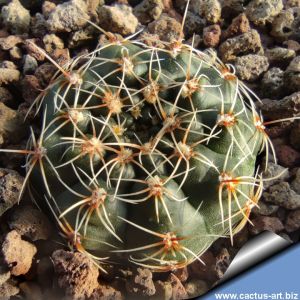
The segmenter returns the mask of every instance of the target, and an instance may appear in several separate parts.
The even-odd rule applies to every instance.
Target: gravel
[[[95,265],[88,257],[81,253],[75,253],[68,251],[58,250],[53,253],[52,257],[55,270],[58,276],[58,285],[66,291],[66,295],[72,297],[72,299],[83,299],[91,296],[93,292],[98,286],[98,280],[99,270]]]
[[[7,6],[3,6],[2,8],[1,15],[2,15],[3,23],[11,33],[16,34],[28,33],[29,30],[31,17],[30,16],[30,12],[22,6],[19,0],[12,0]]]
[[[254,81],[260,78],[260,77],[264,72],[268,70],[269,66],[269,64],[268,60],[265,56],[253,54],[249,54],[249,55],[242,56],[237,58],[235,62],[235,66],[236,68],[237,74],[242,80],[247,81]]]
[[[127,35],[132,34],[136,31],[138,24],[138,19],[133,15],[132,8],[126,5],[122,5],[108,6],[104,5],[98,9],[99,25],[106,30],[109,30],[114,33],[119,33],[123,35]]]
[[[57,5],[50,13],[47,19],[47,26],[50,32],[70,32],[74,30],[78,30],[87,24],[87,20],[89,20],[89,16],[87,13],[87,6],[85,1],[81,0],[73,0]]]
[[[2,245],[2,252],[5,264],[9,267],[11,274],[15,276],[23,275],[27,273],[31,267],[33,258],[37,251],[36,247],[32,244],[28,242],[21,239],[21,235],[19,235],[17,231],[14,230],[9,232],[6,236],[4,241]]]
[[[298,209],[300,208],[300,195],[298,194],[293,190],[291,188],[290,184],[287,182],[281,182],[279,183],[274,185],[269,188],[268,192],[264,192],[263,195],[264,200],[271,203],[285,208],[289,210],[293,210]]]
[[[283,7],[283,1],[281,0],[252,0],[247,6],[245,12],[250,21],[252,21],[254,24],[259,26],[264,25],[267,23],[271,23],[276,16],[282,11]]]
[[[230,62],[234,60],[239,56],[249,53],[255,53],[259,54],[263,53],[263,50],[259,33],[253,29],[250,31],[242,34],[228,39],[220,45],[219,49],[221,57],[224,62]]]

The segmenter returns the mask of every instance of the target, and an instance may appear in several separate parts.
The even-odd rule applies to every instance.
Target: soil
[[[278,158],[269,165],[264,177],[273,177],[288,169],[280,178],[266,183],[259,210],[255,208],[250,216],[254,227],[249,223],[235,238],[233,247],[228,239],[219,239],[201,258],[206,265],[196,262],[183,269],[161,274],[142,268],[122,269],[122,266],[111,265],[109,274],[103,274],[85,255],[71,252],[60,237],[54,224],[31,201],[27,192],[19,200],[19,195],[24,177],[24,160],[21,155],[0,153],[0,299],[88,299],[92,300],[147,299],[170,300],[190,298],[206,293],[223,275],[239,249],[251,238],[263,231],[270,230],[293,242],[299,242],[300,233],[300,121],[295,120],[271,126],[269,130]],[[63,65],[69,58],[92,50],[107,38],[90,24],[88,20],[117,35],[129,35],[142,30],[138,37],[150,44],[163,45],[160,40],[170,41],[180,35],[186,0],[73,0],[69,1],[55,0],[5,0],[0,2],[0,148],[24,149],[29,133],[29,125],[38,133],[38,120],[30,113],[24,123],[24,118],[37,95],[45,88],[56,69],[41,52],[32,47],[32,40],[41,47],[59,64]],[[300,116],[300,1],[290,0],[262,0],[240,1],[218,0],[191,0],[184,27],[184,39],[189,43],[194,42],[194,47],[203,50],[212,49],[227,63],[234,65],[238,75],[262,100],[258,105],[267,121]]]

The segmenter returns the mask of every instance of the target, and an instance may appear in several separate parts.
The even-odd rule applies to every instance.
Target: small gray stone
[[[132,12],[132,8],[126,5],[119,5],[109,6],[105,5],[98,8],[99,25],[106,30],[108,30],[114,33],[118,33],[123,35],[127,35],[132,34],[135,32],[138,25],[138,20]]]
[[[11,280],[7,280],[3,285],[0,285],[0,299],[3,300],[8,300],[12,298],[10,297],[17,295],[19,292],[19,288],[17,287],[17,283]]]
[[[42,38],[44,35],[48,33],[47,23],[46,20],[42,14],[38,13],[37,12],[33,18],[32,17],[31,27],[31,31],[34,37],[38,37]]]
[[[154,282],[156,291],[154,298],[154,299],[158,299],[169,300],[172,298],[172,286],[170,282],[166,281],[162,281],[158,280],[159,281]]]
[[[9,50],[10,58],[15,61],[18,60],[22,59],[23,55],[22,50],[18,47],[16,46],[14,47]]]
[[[218,278],[222,278],[223,277],[231,262],[231,258],[230,254],[226,248],[222,248],[220,252],[217,256],[216,259],[216,263],[215,267]]]
[[[264,231],[269,231],[277,233],[278,232],[282,231],[284,228],[284,226],[280,220],[276,217],[260,216],[258,216],[252,220],[253,226],[249,226],[249,230],[251,234],[256,235]]]
[[[268,49],[265,51],[265,55],[268,59],[271,65],[272,64],[276,64],[285,65],[290,63],[292,59],[296,56],[296,52],[294,50],[281,47],[274,47],[276,48]]]
[[[2,265],[0,267],[0,286],[4,284],[11,276],[10,272],[7,267],[6,267]],[[0,299],[2,299],[1,297]]]
[[[292,210],[299,209],[300,207],[300,195],[298,194],[293,190],[291,188],[288,182],[281,182],[281,183],[274,185],[270,187],[268,192],[264,192],[263,195],[264,200],[267,202],[275,204],[285,208],[286,209]]]
[[[258,79],[263,72],[267,71],[269,66],[268,59],[264,56],[252,54],[251,54],[243,56],[237,58],[235,64],[237,75],[243,80],[250,81],[254,81]]]
[[[63,49],[64,47],[64,43],[62,39],[56,35],[54,34],[48,34],[43,37],[43,42],[45,46],[45,50],[49,53],[51,53],[56,49]]]
[[[38,65],[37,60],[35,58],[28,54],[25,54],[23,58],[23,74],[33,74],[36,69],[37,69]]]
[[[289,140],[291,145],[297,150],[300,150],[300,121],[298,120],[297,119],[294,123],[290,132]]]
[[[235,37],[228,39],[220,45],[219,49],[221,57],[224,62],[229,62],[235,60],[237,56],[240,56],[244,54],[255,53],[259,54],[263,54],[263,50],[259,33],[253,29],[250,31]]]
[[[66,295],[68,299],[89,299],[93,292],[99,285],[98,281],[99,271],[97,267],[88,256],[84,254],[79,252],[75,252],[60,250],[56,250],[52,255],[52,259],[55,271],[58,276],[58,285],[64,290]]]
[[[143,0],[141,3],[134,7],[133,12],[134,14],[142,24],[146,24],[150,22],[159,18],[163,11],[164,7],[163,1],[161,0]]]
[[[198,15],[192,12],[188,11],[187,14],[185,22],[184,30],[184,34],[190,36],[194,34],[202,34],[204,28],[206,24],[206,20]]]
[[[286,86],[289,90],[291,92],[300,91],[300,56],[296,56],[291,62],[285,72],[284,77],[284,81]]]
[[[258,204],[259,205],[258,207],[254,207],[252,211],[255,215],[260,215],[269,216],[277,212],[277,211],[279,207],[280,206],[276,205],[266,204],[265,202],[261,200]]]
[[[3,87],[0,87],[0,102],[4,103],[5,105],[10,104],[13,102],[13,97],[9,90]]]
[[[267,180],[264,183],[264,189],[266,189],[269,187],[282,181],[286,181],[289,177],[290,176],[289,171],[288,169],[281,166],[272,162],[268,162],[268,166],[266,171],[263,172],[263,178]],[[271,180],[270,181],[271,178],[276,178]]]
[[[207,22],[212,23],[218,23],[221,17],[221,5],[219,1],[217,0],[201,0],[197,1],[198,10],[198,14],[206,20]]]
[[[6,211],[17,203],[18,203],[19,195],[23,182],[24,179],[15,171],[7,169],[4,169],[0,168],[0,216]]]
[[[20,77],[20,72],[18,70],[5,68],[0,68],[0,85],[5,84],[7,84],[19,81]]]
[[[150,270],[141,268],[137,268],[131,279],[126,282],[126,288],[128,292],[132,295],[139,296],[137,295],[144,296],[152,296],[154,295],[156,291],[152,276],[152,272]]]
[[[0,62],[0,68],[10,69],[17,70],[17,66],[14,63],[14,62],[7,60],[2,60],[4,61]]]
[[[285,8],[300,7],[300,0],[286,0],[285,4]]]
[[[19,44],[22,43],[23,39],[19,36],[13,35],[8,35],[10,36],[0,38],[0,48],[3,50],[9,50]]]
[[[81,28],[87,24],[87,20],[89,20],[89,17],[87,13],[87,7],[86,3],[82,0],[72,0],[67,2],[57,5],[55,9],[51,12],[47,21],[47,25],[49,30],[53,32],[69,32],[81,29]]]
[[[51,13],[55,10],[56,6],[56,4],[52,2],[46,0],[46,2],[45,0],[42,6],[42,12],[44,17],[47,18],[49,17]]]
[[[186,283],[185,284],[184,286],[186,291],[187,292],[189,297],[198,297],[202,295],[208,291],[209,289],[208,285],[205,281],[197,279],[192,279]]]
[[[298,36],[299,34],[300,9],[300,8],[289,8],[291,9],[284,10],[275,18],[272,24],[272,28],[271,35],[279,40],[286,40],[293,36]]]
[[[160,18],[159,19],[152,22],[148,25],[148,29],[151,34],[155,34],[159,36],[160,39],[164,41],[171,42],[174,40],[177,40],[181,33],[181,24],[175,19],[170,17],[166,14],[162,14]]]
[[[297,92],[285,97],[281,100],[275,101],[268,99],[263,99],[261,105],[259,102],[257,105],[259,109],[261,109],[263,114],[265,118],[272,120],[294,117],[300,114],[300,92]]]
[[[263,97],[267,97],[273,99],[277,99],[282,97],[285,95],[286,91],[284,87],[284,71],[279,68],[271,68],[264,74],[261,83],[261,92],[263,96]]]
[[[31,17],[30,16],[30,12],[22,6],[19,0],[12,0],[8,5],[3,7],[1,12],[2,14],[3,23],[12,33],[17,34],[27,33],[29,30]]]
[[[46,217],[41,211],[36,208],[29,206],[19,206],[14,210],[13,214],[9,218],[8,222],[10,229],[15,230],[21,235],[26,237],[30,239],[31,241],[44,240],[48,239],[51,233],[51,225]]]
[[[2,245],[2,251],[4,260],[7,266],[10,268],[11,274],[17,276],[26,274],[29,270],[32,264],[33,258],[37,251],[36,247],[32,244],[26,241],[21,239],[21,236],[17,233],[18,232],[14,230],[9,232],[6,236],[4,241]]]
[[[68,47],[71,48],[75,48],[94,38],[98,34],[96,33],[95,32],[95,28],[91,26],[87,26],[86,28],[82,29],[71,34],[71,35],[68,41]]]
[[[252,0],[248,5],[245,12],[250,21],[251,21],[256,25],[265,25],[267,21],[268,22],[272,22],[275,16],[276,16],[280,13],[283,8],[283,4],[282,0]]]
[[[222,11],[223,11],[230,16],[233,14],[234,15],[240,14],[240,13],[244,12],[245,9],[244,4],[244,0],[223,0],[221,1],[222,7]]]
[[[300,168],[298,168],[296,174],[295,178],[294,179],[291,183],[291,186],[294,191],[298,194],[300,195]]]
[[[183,285],[179,279],[178,280],[177,276],[172,273],[171,273],[168,278],[168,282],[170,282],[172,287],[172,298],[170,298],[176,300],[183,299],[187,299],[188,295]]]
[[[297,210],[293,211],[288,214],[285,226],[286,231],[289,232],[293,232],[299,229],[300,227],[300,210]]]

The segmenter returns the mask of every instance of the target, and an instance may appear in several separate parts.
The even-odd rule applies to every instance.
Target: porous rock
[[[197,0],[198,12],[200,15],[201,16],[206,19],[207,22],[212,23],[218,23],[221,17],[221,5],[219,1],[217,0],[199,0],[198,2]]]
[[[10,142],[17,142],[23,137],[24,131],[24,124],[23,120],[21,120],[16,111],[10,108],[4,104],[5,103],[0,102],[0,145]],[[1,68],[0,71],[1,73]]]
[[[296,150],[300,151],[300,121],[298,120],[297,119],[294,123],[290,132],[289,138],[290,144],[291,144],[293,148],[298,149]]]
[[[167,281],[161,281],[159,280],[154,283],[155,284],[156,292],[154,297],[152,298],[154,299],[158,299],[169,300],[173,297],[172,296],[173,291],[171,283]]]
[[[81,28],[87,24],[87,20],[89,20],[89,16],[87,13],[87,6],[85,1],[81,0],[70,0],[72,1],[65,2],[56,6],[54,10],[50,14],[47,20],[47,25],[48,29],[52,32],[69,32],[77,30]]]
[[[101,284],[98,288],[96,288],[90,297],[89,300],[122,300],[123,298],[121,292],[117,290],[113,287],[108,285]]]
[[[48,34],[43,37],[43,42],[45,46],[45,50],[49,53],[51,53],[56,49],[63,49],[64,47],[64,43],[62,39],[56,35],[54,34]]]
[[[252,0],[247,6],[247,7],[245,12],[250,21],[251,20],[255,25],[265,25],[267,21],[268,22],[272,22],[275,16],[276,16],[280,13],[283,8],[283,4],[282,0]]]
[[[27,205],[25,206],[21,206],[16,208],[10,217],[9,221],[8,221],[10,229],[16,230],[19,234],[28,238],[33,241],[40,240],[44,240],[48,239],[51,233],[51,225],[46,217],[41,211],[36,208]]]
[[[97,267],[93,263],[87,256],[83,254],[78,252],[74,253],[69,251],[57,250],[52,255],[53,262],[55,270],[58,276],[58,283],[61,288],[65,290],[66,295],[72,297],[72,299],[85,299],[91,296],[93,292],[98,286],[98,278],[99,272]]]
[[[278,99],[284,96],[286,92],[286,90],[284,87],[284,72],[282,69],[278,68],[274,67],[276,68],[270,68],[263,76],[261,83],[262,88],[261,91],[263,97],[267,97],[273,99]]]
[[[291,212],[290,212],[287,217],[286,223],[285,224],[285,228],[287,232],[293,232],[299,229],[300,227],[300,210],[296,210]]]
[[[133,295],[153,296],[154,295],[156,291],[152,276],[152,272],[148,269],[137,268],[137,269],[129,281],[126,282],[126,288],[129,293]]]
[[[265,56],[253,54],[250,54],[236,58],[235,65],[237,73],[240,79],[248,81],[254,81],[258,79],[262,73],[263,73],[268,70],[269,64],[268,60]]]
[[[285,97],[281,100],[275,101],[268,99],[262,99],[262,104],[258,103],[257,105],[262,111],[263,115],[266,119],[273,120],[285,118],[288,118],[296,116],[300,113],[300,92],[297,92]]]
[[[219,44],[221,35],[221,29],[219,25],[212,25],[204,28],[203,33],[203,40],[204,44],[208,47],[215,47]]]
[[[232,38],[228,39],[220,45],[219,49],[221,57],[225,63],[227,62],[235,60],[237,56],[240,56],[244,54],[255,53],[263,54],[263,50],[259,33],[253,29],[250,31]]]
[[[292,92],[300,91],[300,56],[296,56],[291,62],[286,70],[284,74],[284,81],[287,88]]]
[[[256,235],[264,231],[270,231],[276,233],[281,231],[284,229],[284,225],[282,223],[279,218],[275,217],[263,216],[258,216],[252,220],[253,226],[249,226],[249,230],[252,234]]]
[[[233,19],[232,22],[227,29],[222,32],[222,37],[224,40],[230,37],[242,34],[247,32],[251,30],[250,24],[246,14],[242,13]]]
[[[98,10],[99,23],[101,27],[114,33],[118,33],[123,35],[127,35],[132,34],[135,32],[138,25],[138,20],[132,12],[132,8],[126,5],[118,4],[112,6],[106,6],[108,5],[101,6]]]
[[[159,18],[162,13],[164,9],[164,4],[162,0],[143,0],[141,3],[134,7],[133,12],[134,14],[142,24],[146,24],[150,22]]]
[[[278,162],[283,166],[289,168],[291,168],[300,163],[300,153],[289,145],[282,144],[282,145],[275,146],[276,151],[277,155]]]
[[[216,257],[216,261],[215,268],[218,278],[222,278],[223,277],[231,262],[231,257],[227,249],[223,247]]]
[[[7,169],[4,169],[0,168],[0,216],[6,211],[18,202],[19,196],[20,191],[23,183],[23,177],[19,175],[16,171]]]
[[[9,50],[16,46],[17,45],[23,42],[23,40],[20,36],[16,35],[10,35],[6,37],[1,37],[0,40],[0,48],[3,50]]]
[[[178,300],[185,299],[189,296],[188,295],[183,285],[179,279],[175,275],[171,273],[169,276],[168,280],[171,284],[172,288],[172,295],[171,299],[174,300]]]
[[[202,295],[208,291],[209,289],[208,285],[205,281],[196,279],[192,279],[185,283],[184,286],[186,291],[189,297],[198,297]]]
[[[300,194],[300,168],[298,168],[296,172],[295,177],[291,183],[291,186],[294,191],[298,194]]]
[[[16,295],[19,293],[19,289],[17,286],[16,282],[12,281],[13,280],[8,280],[8,281],[1,285],[0,286],[0,299],[3,300],[7,300],[11,299],[11,297]]]
[[[2,251],[4,260],[6,264],[10,269],[11,274],[17,276],[26,274],[29,270],[32,264],[33,258],[37,251],[36,247],[32,244],[28,242],[21,239],[21,237],[17,231],[13,230],[7,234],[4,241],[2,245]]]
[[[29,31],[30,21],[30,12],[22,6],[19,0],[12,0],[7,6],[3,6],[2,9],[1,13],[2,15],[3,23],[12,33],[17,34],[27,33]]]
[[[300,12],[300,8],[289,8],[291,9],[284,10],[273,20],[271,33],[270,34],[278,40],[281,41],[286,40],[292,37],[299,37],[299,30]]]
[[[157,34],[161,40],[169,42],[173,41],[178,39],[181,33],[181,24],[175,19],[170,17],[166,14],[162,14],[160,18],[157,20],[152,22],[148,25],[148,29],[151,34]]]
[[[299,209],[300,207],[300,195],[295,192],[295,191],[291,189],[290,184],[287,182],[281,182],[277,184],[270,187],[268,191],[263,193],[263,197],[265,201],[285,208],[286,209],[292,210]]]
[[[5,84],[13,83],[19,81],[20,77],[20,73],[19,70],[7,68],[0,68],[0,85]]]

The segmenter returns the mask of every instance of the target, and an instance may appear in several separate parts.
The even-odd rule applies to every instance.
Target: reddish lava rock
[[[221,35],[221,29],[219,25],[210,25],[212,26],[205,27],[203,33],[203,40],[204,44],[208,47],[215,47],[219,44]]]
[[[7,264],[10,269],[12,275],[18,276],[26,274],[29,270],[32,264],[33,258],[37,251],[36,247],[30,243],[21,239],[21,237],[17,231],[13,230],[7,234],[4,241],[2,245],[2,251],[5,263]]]
[[[253,226],[252,225],[249,229],[251,233],[255,235],[260,233],[264,231],[270,231],[276,233],[281,231],[285,228],[279,218],[273,217],[263,216],[259,216],[252,220]]]
[[[300,153],[291,147],[287,145],[280,145],[276,147],[276,151],[279,164],[285,167],[296,167],[294,166],[300,163]]]

